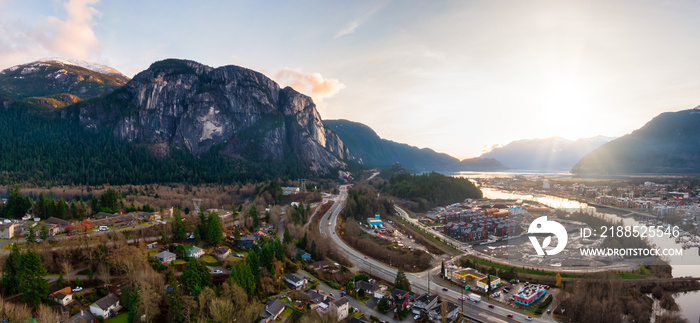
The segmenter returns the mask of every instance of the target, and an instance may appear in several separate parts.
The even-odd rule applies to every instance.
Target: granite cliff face
[[[147,145],[156,154],[165,155],[173,148],[185,149],[196,156],[215,148],[230,155],[251,160],[266,160],[295,162],[305,169],[326,175],[333,169],[342,169],[347,166],[341,159],[353,159],[337,135],[323,125],[321,118],[311,98],[297,92],[289,87],[282,89],[273,81],[260,73],[237,66],[228,66],[213,68],[193,61],[169,59],[155,63],[137,75],[123,87],[104,97],[79,103],[67,108],[62,117],[77,118],[84,127],[113,129],[115,135],[128,141]]]

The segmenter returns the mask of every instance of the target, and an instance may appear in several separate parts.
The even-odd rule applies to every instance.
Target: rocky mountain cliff
[[[409,169],[419,171],[499,171],[508,169],[497,160],[485,158],[475,158],[460,160],[446,154],[437,152],[428,148],[421,148],[380,138],[371,128],[363,124],[346,120],[324,120],[325,125],[337,133],[355,157],[358,162],[378,167],[387,168],[398,163]]]
[[[526,139],[515,141],[486,153],[482,154],[480,157],[497,159],[507,166],[518,170],[537,171],[568,171],[578,161],[584,156],[595,149],[615,138],[600,136],[579,139],[577,140],[570,140],[559,137],[554,137],[538,139]]]
[[[334,169],[343,169],[347,165],[341,160],[353,158],[337,135],[323,125],[321,118],[311,99],[289,87],[282,89],[273,81],[260,73],[237,66],[210,67],[193,61],[170,59],[154,63],[146,70],[140,73],[122,87],[104,97],[80,102],[64,109],[60,114],[64,118],[77,121],[86,128],[113,129],[114,135],[134,143],[145,144],[155,154],[165,156],[174,148],[188,151],[195,155],[200,155],[212,149],[218,149],[229,155],[250,160],[269,160],[296,163],[303,168],[321,174],[327,174]]]
[[[700,173],[700,107],[689,110],[663,113],[654,118],[641,128],[601,146],[585,156],[573,167],[572,172],[578,174],[609,175],[644,173]]]
[[[129,78],[115,70],[106,66],[83,63],[85,62],[70,61],[53,58],[15,66],[0,71],[0,91],[5,93],[17,99],[30,99],[32,103],[55,107],[65,106],[74,103],[79,100],[101,96],[111,92],[128,82]]]

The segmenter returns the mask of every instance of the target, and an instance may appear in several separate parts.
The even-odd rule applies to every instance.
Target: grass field
[[[199,259],[207,265],[212,266],[220,266],[220,264],[218,260],[214,257],[210,255],[204,255]]]
[[[124,312],[126,313],[122,313],[114,317],[109,318],[104,322],[108,323],[127,323],[128,313],[129,312]]]

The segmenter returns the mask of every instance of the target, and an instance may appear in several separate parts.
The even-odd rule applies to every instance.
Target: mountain
[[[495,171],[508,169],[498,161],[493,159],[474,158],[461,161],[444,153],[439,153],[427,148],[422,149],[409,145],[380,138],[371,128],[361,123],[344,120],[324,120],[324,124],[338,135],[359,163],[384,168],[389,168],[397,162],[410,170],[427,171],[435,170],[440,171]]]
[[[71,104],[83,99],[98,97],[107,94],[124,85],[128,82],[129,78],[112,68],[101,65],[89,64],[79,61],[73,61],[51,58],[11,67],[0,72],[0,91],[5,93],[17,99],[27,99],[34,103],[54,107],[59,107]]]
[[[489,152],[482,154],[480,158],[492,158],[501,161],[503,164],[518,170],[539,171],[568,171],[577,161],[590,152],[614,138],[609,137],[598,136],[596,137],[579,139],[574,141],[558,137],[554,137],[539,139],[525,139],[512,142],[502,147],[496,148]]]
[[[663,113],[654,118],[638,130],[605,144],[586,155],[572,168],[572,172],[578,174],[593,174],[608,175],[642,173],[700,173],[700,106],[695,109]]]
[[[173,148],[184,150],[198,156],[215,148],[232,157],[255,161],[265,160],[279,162],[297,163],[301,168],[320,174],[327,174],[333,169],[342,169],[347,166],[341,159],[352,158],[337,135],[324,126],[311,98],[300,93],[289,87],[280,89],[277,83],[258,72],[237,66],[226,66],[214,68],[189,60],[168,59],[154,63],[146,70],[139,73],[124,86],[101,98],[83,101],[68,107],[61,113],[62,117],[78,122],[86,128],[99,129],[111,129],[114,135],[130,142],[145,145],[157,156],[166,156]]]

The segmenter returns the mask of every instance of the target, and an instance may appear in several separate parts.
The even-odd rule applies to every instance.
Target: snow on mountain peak
[[[119,75],[123,76],[123,74],[117,70],[109,66],[92,63],[80,60],[66,59],[53,57],[49,58],[40,59],[34,63],[55,63],[63,65],[70,65],[77,66],[96,72],[106,74]]]

